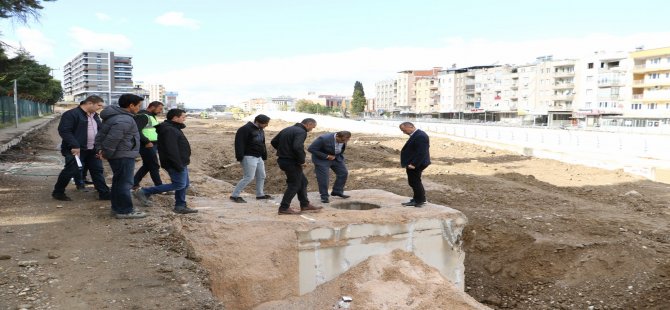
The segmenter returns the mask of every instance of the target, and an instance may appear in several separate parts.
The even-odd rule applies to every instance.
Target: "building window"
[[[657,104],[655,103],[650,103],[647,108],[650,109],[657,109]]]
[[[651,65],[652,64],[659,64],[660,62],[660,58],[656,58],[652,59],[649,61]]]
[[[587,82],[589,82],[593,80],[593,76],[587,76],[586,79]]]
[[[631,109],[634,110],[639,110],[641,109],[641,105],[643,104],[637,103],[635,104],[631,104]]]
[[[594,67],[594,63],[588,63],[587,69],[588,68],[589,69],[593,69]]]

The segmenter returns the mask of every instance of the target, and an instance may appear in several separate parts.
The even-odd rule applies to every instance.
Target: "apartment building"
[[[385,80],[375,83],[376,96],[375,99],[375,110],[380,113],[389,112],[393,113],[401,111],[397,107],[397,80],[393,79],[388,79],[390,80]]]
[[[63,83],[64,95],[68,96],[72,96],[74,101],[80,101],[91,95],[97,95],[103,98],[107,105],[112,104],[116,104],[120,95],[126,93],[132,93],[133,88],[132,61],[132,57],[128,56],[117,55],[112,51],[84,51],[73,58],[73,60],[65,64],[63,70],[64,74]]]
[[[172,109],[174,108],[178,108],[177,97],[178,97],[178,93],[174,91],[166,91],[165,94],[165,98],[163,102],[166,110]]]
[[[439,79],[437,75],[431,75],[429,76],[418,76],[415,80],[415,94],[416,100],[415,109],[416,113],[430,114],[439,112]]]
[[[670,47],[636,51],[630,53],[630,57],[633,64],[632,75],[632,96],[630,107],[626,114],[638,118],[646,118],[648,122],[652,122],[651,126],[658,126],[658,120],[670,118]],[[635,124],[647,126],[650,124]]]
[[[442,67],[435,67],[430,70],[407,70],[399,72],[396,78],[396,101],[397,99],[396,107],[400,113],[416,113],[417,96],[416,89],[415,90],[417,77],[425,78],[430,77],[437,78],[438,73],[441,71]]]

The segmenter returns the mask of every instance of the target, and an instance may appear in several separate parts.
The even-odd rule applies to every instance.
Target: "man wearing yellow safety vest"
[[[155,126],[159,124],[155,116],[163,111],[163,103],[156,101],[152,101],[145,110],[140,111],[135,117],[135,121],[140,132],[140,143],[141,141],[140,153],[143,163],[134,176],[134,182],[133,189],[140,188],[140,182],[148,172],[155,186],[162,185],[162,181],[159,174],[160,166],[157,154],[157,145],[158,135]]]

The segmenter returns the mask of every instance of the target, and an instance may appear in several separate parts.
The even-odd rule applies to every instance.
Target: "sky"
[[[367,97],[375,97],[374,84],[381,80],[395,78],[397,71],[438,67],[531,63],[539,56],[552,55],[557,59],[582,57],[597,51],[633,51],[636,47],[653,48],[670,46],[669,1],[535,0],[477,0],[459,1],[437,0],[286,0],[282,1],[260,0],[235,1],[225,0],[135,0],[95,1],[60,0],[45,3],[39,19],[23,24],[7,19],[0,20],[0,41],[25,48],[40,62],[52,67],[55,78],[62,79],[62,66],[84,50],[111,50],[118,54],[132,56],[134,81],[162,84],[169,90],[179,92],[178,101],[191,108],[203,108],[218,104],[234,105],[251,98],[278,96],[304,97],[309,92],[336,95],[352,95],[355,81],[362,81]]]

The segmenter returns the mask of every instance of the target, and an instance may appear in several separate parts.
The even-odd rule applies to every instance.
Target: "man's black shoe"
[[[420,207],[421,207],[427,202],[421,202],[411,201],[413,202],[409,202],[403,205],[407,206]]]
[[[272,196],[267,194],[266,194],[262,196],[257,196],[256,199],[259,200],[263,200],[272,199]]]
[[[77,190],[84,192],[88,192],[89,191],[86,187],[86,186],[82,184],[83,185],[76,185]]]
[[[414,199],[411,199],[411,200],[407,202],[401,203],[401,205],[405,206],[409,206],[414,203]]]
[[[186,207],[179,207],[181,208],[177,208],[173,209],[173,212],[180,214],[185,214],[198,213],[198,210],[193,209]]]
[[[344,199],[350,198],[350,195],[341,194],[337,194],[331,193],[331,196],[335,196],[340,197]]]
[[[230,196],[229,198],[233,201],[237,203],[246,203],[246,199],[245,201],[242,197],[236,197]]]
[[[111,200],[111,193],[109,192],[105,192],[103,193],[99,193],[99,200]]]
[[[57,200],[64,201],[71,201],[73,200],[64,193],[53,193],[51,197]]]
[[[321,201],[323,203],[329,203],[329,199],[327,198],[322,198]]]

